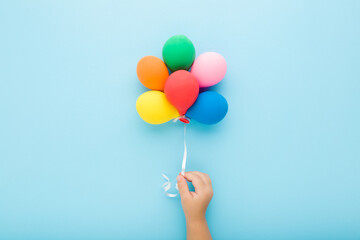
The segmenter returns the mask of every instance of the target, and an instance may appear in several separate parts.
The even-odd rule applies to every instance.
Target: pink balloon
[[[223,56],[215,52],[206,52],[197,57],[194,62],[191,69],[191,73],[195,76],[199,83],[199,87],[209,87],[214,85],[221,81],[224,77],[226,73],[227,67],[226,61]]]

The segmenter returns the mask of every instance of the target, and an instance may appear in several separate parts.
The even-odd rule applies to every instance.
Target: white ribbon
[[[164,191],[166,196],[171,197],[175,197],[179,194],[177,193],[171,193],[167,192],[171,189],[172,184],[168,176],[164,174],[162,174],[162,176],[166,181],[167,182],[163,183],[162,187]],[[184,150],[182,162],[181,174],[184,176],[185,172],[187,158],[187,154],[186,137],[186,124],[188,123],[184,123]],[[179,117],[173,120],[175,122],[179,120],[181,118],[185,118],[184,115],[183,117]],[[175,186],[178,193],[178,188],[177,184]],[[187,117],[186,119],[188,120]]]
[[[184,150],[182,164],[182,169],[181,173],[184,177],[185,172],[187,157],[187,153],[186,138],[186,124],[184,124]]]

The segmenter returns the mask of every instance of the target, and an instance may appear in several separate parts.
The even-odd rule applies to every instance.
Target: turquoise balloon
[[[212,91],[207,91],[199,94],[197,99],[195,103],[190,107],[186,113],[186,116],[194,120],[203,124],[215,124],[219,122],[226,116],[228,109],[228,104],[226,100],[223,96],[216,92]]]

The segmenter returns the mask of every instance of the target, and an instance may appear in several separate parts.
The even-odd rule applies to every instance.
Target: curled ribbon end
[[[176,197],[179,194],[175,193],[169,193],[168,191],[171,189],[172,185],[172,184],[168,176],[164,174],[162,174],[162,176],[165,180],[167,182],[163,183],[162,187],[166,196],[172,198]],[[175,186],[176,190],[178,190],[177,183]]]

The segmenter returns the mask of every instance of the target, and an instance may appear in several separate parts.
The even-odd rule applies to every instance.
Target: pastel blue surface
[[[209,90],[201,92],[198,96],[195,102],[186,112],[186,116],[200,123],[205,124],[215,124],[219,122],[226,116],[228,109],[228,104],[225,98],[220,94],[214,91]]]
[[[185,34],[193,41],[198,55],[207,51],[217,51],[227,59],[228,69],[226,77],[214,90],[225,96],[229,103],[229,113],[218,125],[209,126],[192,123],[188,129],[188,170],[207,172],[212,178],[215,195],[208,209],[208,221],[214,239],[360,239],[360,46],[360,1],[352,1],[105,1],[0,1],[0,239],[185,239],[185,223],[179,199],[166,199],[160,187],[162,183],[161,172],[174,176],[180,171],[182,155],[182,125],[170,123],[158,126],[148,125],[137,116],[135,105],[136,98],[146,90],[136,78],[136,62],[145,55],[161,56],[162,45],[172,34]]]

